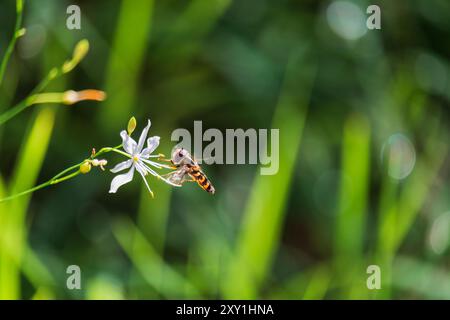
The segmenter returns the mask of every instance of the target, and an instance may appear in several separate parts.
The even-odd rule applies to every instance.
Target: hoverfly
[[[196,182],[201,188],[209,193],[213,194],[215,193],[215,189],[208,178],[202,170],[200,166],[196,160],[192,157],[186,149],[182,148],[175,148],[172,154],[170,161],[176,169],[176,170],[166,175],[167,180],[177,185],[181,186],[184,182],[189,181]]]

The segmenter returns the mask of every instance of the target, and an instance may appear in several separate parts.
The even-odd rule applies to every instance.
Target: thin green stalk
[[[93,159],[104,153],[111,152],[111,151],[125,156],[129,158],[131,158],[131,155],[118,149],[120,146],[118,147],[113,147],[115,148],[109,147],[102,148],[98,153],[97,153],[92,157],[90,158]]]
[[[75,166],[70,167],[71,168],[66,169],[51,179],[30,189],[28,189],[24,191],[2,199],[0,199],[0,203],[6,201],[14,199],[24,195],[29,194],[36,191],[51,185],[53,185],[66,180],[70,178],[72,178],[80,173],[80,171],[75,172],[68,175],[62,178],[57,179],[69,171],[69,169],[73,170],[73,167],[75,167],[79,168],[83,163],[82,161],[81,163]]]
[[[6,51],[0,67],[0,87],[2,83],[3,82],[4,76],[8,62],[13,51],[17,40],[23,34],[20,30],[22,22],[23,14],[23,0],[17,0],[16,3],[16,13],[17,15],[15,27],[12,39],[11,40]]]
[[[26,104],[26,103],[28,99],[25,99],[12,108],[8,109],[7,111],[0,115],[0,125],[1,125],[9,120],[28,107],[29,105]]]
[[[13,195],[0,199],[0,203],[17,198],[24,195],[29,194],[49,186],[57,184],[75,177],[81,174],[80,166],[87,161],[92,160],[103,154],[110,152],[115,152],[122,155],[127,156],[125,157],[132,158],[129,154],[122,151],[118,149],[121,145],[113,148],[111,147],[107,147],[103,148],[98,152],[87,159],[86,159],[81,162],[70,167],[65,169],[47,181],[34,187]],[[75,170],[78,171],[71,172]]]
[[[62,171],[50,179],[52,181],[57,179],[74,170],[79,168],[84,162],[84,161],[80,163],[72,166]]]
[[[80,174],[81,172],[79,171],[75,171],[77,172],[74,172],[64,177],[57,179],[51,181],[50,185],[58,184],[59,183],[70,179]]]
[[[0,126],[27,108],[35,104],[36,100],[39,96],[37,94],[42,92],[49,84],[53,80],[64,74],[65,74],[73,70],[80,62],[84,58],[87,53],[89,49],[89,44],[87,40],[82,40],[77,43],[74,50],[72,59],[67,61],[59,68],[52,68],[45,78],[35,87],[28,97],[23,100],[13,107],[8,109],[7,111],[0,115]]]
[[[0,115],[0,125],[1,125],[8,121],[15,116],[23,111],[28,107],[32,106],[36,99],[36,94],[44,90],[48,85],[50,81],[54,79],[62,73],[56,69],[52,69],[49,73],[33,90],[28,97],[24,99],[17,104]]]

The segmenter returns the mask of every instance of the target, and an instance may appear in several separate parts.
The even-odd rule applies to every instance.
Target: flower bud
[[[101,168],[101,170],[105,170],[104,167],[105,166],[107,165],[107,160],[105,159],[95,159],[91,160],[92,165],[96,167],[97,167],[97,166]]]
[[[89,161],[85,161],[80,167],[80,169],[79,169],[82,174],[88,174],[86,173],[90,172],[91,168],[91,163]]]
[[[82,101],[88,100],[103,101],[106,97],[106,96],[105,92],[97,90],[92,89],[89,89],[76,92],[78,91],[69,90],[63,93],[63,103],[67,104],[68,105],[76,103]]]
[[[63,102],[66,104],[73,104],[79,101],[77,92],[72,90],[68,90],[63,93]]]
[[[135,116],[131,117],[128,123],[127,129],[128,133],[128,135],[131,135],[132,133],[135,129],[137,125],[137,122],[135,117],[133,117]]]
[[[24,28],[19,29],[16,33],[16,38],[19,38],[25,35],[26,31],[26,29]]]
[[[65,62],[62,68],[62,72],[64,73],[68,73],[69,72],[78,65],[80,61],[84,58],[89,50],[89,43],[86,39],[82,39],[84,40],[79,41],[75,47],[72,59]]]

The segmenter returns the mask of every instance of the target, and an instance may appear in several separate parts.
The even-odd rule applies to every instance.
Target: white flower
[[[126,130],[121,131],[120,135],[123,142],[122,144],[124,151],[130,155],[130,159],[116,165],[110,172],[116,173],[126,169],[130,169],[127,173],[118,175],[112,180],[109,193],[114,193],[123,185],[132,181],[135,169],[142,177],[147,188],[153,197],[153,194],[146,180],[145,176],[150,173],[152,175],[172,185],[177,186],[162,177],[149,166],[152,166],[159,169],[164,168],[168,168],[168,166],[149,160],[150,158],[159,157],[159,155],[152,155],[151,153],[158,147],[160,138],[159,136],[154,136],[147,139],[147,146],[145,149],[144,147],[149,129],[151,125],[150,119],[142,132],[138,142],[129,136]]]

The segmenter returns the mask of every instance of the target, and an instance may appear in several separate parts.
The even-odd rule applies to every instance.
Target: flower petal
[[[151,125],[151,121],[149,119],[147,125],[143,130],[139,139],[139,141],[136,149],[136,153],[141,153],[142,150],[146,139],[148,134],[149,129]]]
[[[116,173],[122,171],[122,170],[130,168],[134,160],[130,159],[122,162],[121,162],[114,167],[114,168],[110,170],[112,173]]]
[[[147,148],[144,149],[141,154],[141,157],[148,159],[150,155],[159,145],[160,141],[160,137],[158,136],[153,136],[147,140]]]
[[[132,166],[130,170],[126,173],[124,174],[118,175],[112,180],[110,188],[109,193],[115,193],[118,189],[120,187],[123,185],[132,181],[134,173],[134,166]]]
[[[122,138],[123,143],[122,144],[125,151],[133,156],[136,149],[137,144],[135,140],[128,135],[126,130],[122,130],[120,134],[120,135]]]

